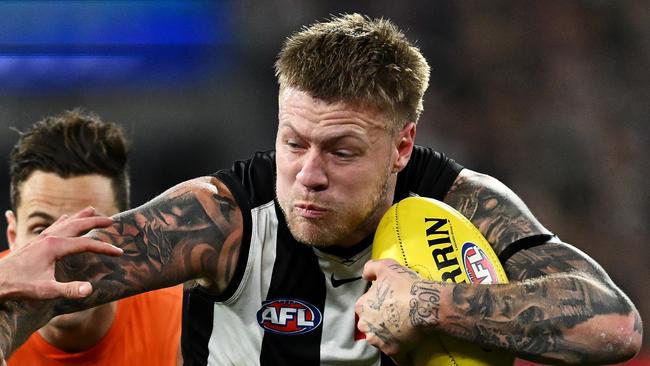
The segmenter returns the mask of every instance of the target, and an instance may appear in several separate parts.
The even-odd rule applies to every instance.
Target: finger
[[[75,254],[85,252],[90,252],[115,256],[119,256],[123,254],[123,250],[113,245],[97,240],[85,237],[80,237],[76,238],[56,238],[52,246],[56,259],[59,259],[67,255]]]
[[[96,211],[94,207],[90,206],[89,206],[85,208],[73,214],[72,214],[71,218],[74,219],[80,218],[91,217],[96,215]]]
[[[66,214],[64,214],[60,216],[55,222],[50,225],[50,227],[65,220],[70,216]]]
[[[55,222],[50,225],[50,228],[64,221],[70,221],[78,219],[96,216],[96,210],[91,206],[89,206],[71,215],[65,214],[61,215]],[[49,230],[45,230],[46,233]]]
[[[376,260],[369,260],[369,261],[365,263],[362,273],[362,278],[367,281],[372,281],[376,280]]]
[[[367,296],[367,293],[363,295],[356,301],[355,306],[355,312],[357,316],[361,319],[361,316],[363,312],[364,304],[368,295]]]
[[[61,236],[75,236],[84,234],[93,229],[106,227],[112,225],[114,221],[112,218],[103,216],[93,216],[91,217],[86,217],[73,219],[72,217],[65,221],[59,223],[56,227],[52,226],[47,230],[47,234]]]
[[[77,299],[86,297],[92,293],[92,285],[88,282],[80,281],[76,281],[64,283],[54,281],[45,289],[43,299],[49,299],[61,297],[71,299]]]
[[[358,330],[363,333],[364,333],[364,335],[369,332],[369,328],[365,321],[362,320],[360,315],[356,325]]]
[[[388,266],[394,264],[399,264],[395,260],[389,259],[382,259],[378,260],[369,260],[364,266],[362,276],[364,280],[368,281],[372,281],[376,280],[380,272]]]

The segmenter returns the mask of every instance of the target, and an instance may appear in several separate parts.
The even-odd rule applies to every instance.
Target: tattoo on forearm
[[[414,328],[428,328],[436,326],[439,324],[440,292],[433,283],[426,281],[418,281],[412,285],[410,293],[413,296],[410,301],[410,307],[409,316],[411,324]]]
[[[113,226],[105,229],[92,231],[90,235],[100,240],[115,244],[124,250],[124,255],[116,260],[110,257],[85,254],[68,257],[57,265],[57,277],[69,280],[88,278],[99,286],[90,298],[80,302],[104,302],[133,293],[182,282],[195,277],[211,275],[217,290],[224,290],[234,273],[241,239],[241,216],[232,196],[219,194],[201,195],[189,190],[179,190],[155,199],[141,208],[118,215]],[[59,310],[69,311],[66,306],[77,306],[67,301]],[[218,192],[227,192],[224,186]]]
[[[29,337],[32,332],[44,325],[47,320],[52,316],[51,308],[46,305],[51,301],[32,301],[11,300],[0,303],[0,353],[5,359],[9,357],[13,351]]]
[[[528,280],[520,286],[512,284],[498,287],[488,286],[454,286],[453,301],[459,310],[457,315],[451,317],[453,333],[464,338],[470,339],[488,346],[498,346],[525,354],[538,355],[571,350],[575,359],[581,360],[588,356],[589,350],[583,345],[571,343],[564,336],[566,331],[598,315],[607,314],[628,314],[631,309],[619,302],[611,303],[612,290],[595,281],[575,276],[554,276],[547,280]],[[471,324],[463,319],[468,315],[480,320]]]

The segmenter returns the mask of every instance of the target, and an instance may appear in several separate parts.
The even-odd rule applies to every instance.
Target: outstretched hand
[[[409,269],[400,265],[392,259],[370,260],[364,267],[363,278],[368,281],[373,281],[372,285],[366,293],[358,299],[355,308],[359,321],[357,325],[359,330],[365,333],[368,343],[378,348],[400,365],[409,365],[413,363],[407,353],[416,346],[425,334],[433,330],[439,321],[440,298],[441,284],[425,280]]]
[[[113,223],[112,218],[97,215],[94,208],[90,207],[70,216],[64,215],[35,238],[25,245],[13,251],[7,256],[0,260],[0,300],[23,298],[44,300],[61,297],[73,299],[86,297],[92,293],[92,286],[89,282],[77,281],[63,283],[55,280],[55,262],[62,257],[83,252],[91,252],[115,256],[119,256],[123,253],[121,249],[110,244],[89,238],[80,236],[92,229],[106,227]]]

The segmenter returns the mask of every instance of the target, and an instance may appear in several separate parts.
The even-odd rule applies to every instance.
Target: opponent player
[[[7,211],[7,236],[12,253],[31,248],[29,242],[43,231],[52,235],[66,235],[53,230],[61,230],[61,222],[52,225],[57,218],[90,206],[95,208],[82,211],[82,215],[91,216],[95,210],[104,214],[111,215],[129,208],[129,181],[127,163],[127,145],[120,128],[116,124],[104,123],[96,116],[76,110],[66,112],[59,116],[49,117],[35,124],[21,136],[10,156],[11,198],[14,211]],[[182,288],[176,287],[157,291],[106,304],[79,312],[56,317],[36,333],[8,359],[8,365],[121,365],[138,364],[175,365],[177,361],[182,303]],[[112,219],[94,218],[105,221],[104,226],[112,224]]]
[[[634,356],[641,344],[641,322],[636,308],[597,264],[583,253],[562,242],[541,225],[516,195],[495,179],[467,169],[429,148],[413,146],[430,68],[419,51],[388,20],[371,20],[358,15],[346,15],[304,28],[286,41],[275,66],[279,82],[279,120],[275,152],[258,153],[250,160],[236,163],[231,169],[177,185],[145,205],[115,216],[112,227],[92,231],[90,236],[122,247],[126,253],[120,258],[84,254],[65,260],[59,268],[62,280],[90,279],[97,290],[85,301],[56,301],[44,317],[200,277],[184,304],[183,354],[187,365],[289,365],[344,364],[375,365],[381,362],[378,348],[399,360],[418,342],[426,342],[431,331],[449,333],[490,348],[504,348],[518,356],[534,360],[578,364],[621,361]],[[500,256],[513,284],[485,286],[420,282],[392,261],[371,261],[363,274],[376,282],[359,302],[359,326],[366,336],[356,332],[354,305],[364,292],[367,284],[359,278],[369,255],[369,244],[378,221],[392,203],[413,194],[441,199],[461,211],[478,227]],[[29,302],[7,304],[0,318],[2,351],[8,352],[42,322]]]

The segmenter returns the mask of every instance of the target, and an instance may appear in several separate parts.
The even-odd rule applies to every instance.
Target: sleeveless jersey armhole
[[[229,174],[227,170],[221,170],[211,175],[226,185],[232,194],[241,212],[243,221],[243,232],[241,246],[234,273],[230,282],[222,293],[218,295],[212,294],[200,286],[193,288],[192,291],[212,302],[222,302],[227,300],[234,295],[241,283],[246,269],[250,248],[251,232],[252,228],[251,217],[251,209],[247,196],[239,182]]]

